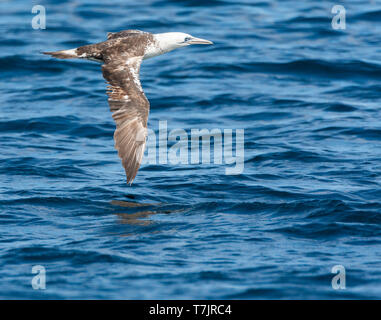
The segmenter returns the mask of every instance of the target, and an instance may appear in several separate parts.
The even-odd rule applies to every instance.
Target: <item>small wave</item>
[[[350,77],[352,79],[366,78],[367,79],[381,79],[381,65],[362,61],[361,60],[345,61],[331,61],[302,59],[294,61],[281,63],[279,62],[246,62],[235,64],[210,64],[203,66],[206,71],[216,73],[221,72],[258,73],[273,73],[278,74],[282,73],[291,74],[303,74],[310,77],[319,77],[333,79],[341,79]]]
[[[346,104],[340,103],[336,103],[332,104],[329,104],[325,109],[326,111],[335,112],[341,112],[339,113],[346,112],[352,112],[357,110],[358,109],[354,107]]]
[[[261,162],[271,160],[282,161],[280,160],[287,161],[297,161],[309,163],[318,162],[316,163],[327,162],[334,162],[338,159],[333,159],[327,156],[324,156],[320,154],[308,151],[298,150],[287,150],[289,151],[275,152],[271,152],[259,155],[254,156],[246,161],[247,163],[254,162]]]
[[[16,261],[22,260],[23,261],[28,262],[51,263],[57,261],[64,261],[72,263],[74,265],[79,265],[97,263],[121,263],[133,265],[137,265],[141,264],[148,265],[155,265],[147,261],[140,261],[126,254],[120,254],[105,252],[87,250],[71,249],[63,249],[58,247],[30,246],[29,247],[15,248],[3,254],[2,259],[11,265],[16,258]]]
[[[337,239],[341,237],[353,237],[357,236],[364,237],[369,237],[380,236],[381,233],[378,227],[371,224],[355,223],[342,223],[332,222],[328,223],[316,222],[307,223],[295,224],[293,226],[278,228],[273,229],[272,232],[282,233],[289,236],[300,237],[308,239],[319,239],[322,241],[329,241],[329,239],[335,238]]]
[[[351,17],[350,16],[350,20],[354,22],[357,21],[374,21],[379,22],[381,19],[381,10],[377,10],[379,11],[370,11],[355,15]]]
[[[65,134],[70,136],[90,138],[108,138],[113,136],[114,128],[111,123],[106,125],[98,124],[87,124],[77,117],[70,115],[68,116],[51,116],[34,118],[5,121],[0,121],[0,132],[14,132],[33,133],[46,133]]]
[[[28,59],[19,55],[12,55],[14,56],[0,57],[0,63],[2,66],[2,70],[5,75],[10,74],[14,76],[17,73],[24,74],[27,72],[34,74],[58,74],[67,71],[71,67],[79,68],[82,70],[86,69],[90,70],[95,66],[88,63],[83,63],[71,61],[67,61],[48,59],[49,58],[36,60]],[[41,56],[44,55],[40,52]]]
[[[362,86],[356,85],[348,85],[350,86],[345,86],[341,88],[327,91],[328,94],[336,95],[340,94],[342,96],[346,97],[359,99],[362,101],[367,101],[372,100],[381,99],[381,86],[379,85],[369,85],[365,86],[361,85]]]

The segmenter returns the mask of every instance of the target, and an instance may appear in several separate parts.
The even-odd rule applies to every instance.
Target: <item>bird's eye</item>
[[[190,41],[192,38],[190,37],[185,37],[184,42]]]

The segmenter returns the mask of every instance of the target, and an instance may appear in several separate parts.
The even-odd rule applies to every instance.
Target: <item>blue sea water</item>
[[[331,25],[333,1],[212,0],[150,1],[42,0],[38,1],[1,1],[0,38],[0,299],[381,299],[381,38],[381,1],[358,0],[342,1],[346,11],[346,30],[334,30]],[[215,45],[184,48],[144,62],[141,71],[142,85],[151,104],[149,127],[157,132],[161,120],[167,121],[168,130],[182,128],[188,132],[193,128],[245,129],[245,167],[241,175],[226,175],[224,164],[144,164],[131,187],[126,184],[124,171],[114,148],[113,135],[114,128],[105,93],[106,85],[96,62],[52,59],[40,53],[104,41],[107,32],[132,28],[154,32],[181,31],[214,41]],[[46,268],[46,290],[32,289],[32,267],[37,264]],[[31,25],[35,3],[46,8],[46,29],[34,30]],[[346,289],[334,290],[331,284],[334,265],[342,265],[346,271]]]

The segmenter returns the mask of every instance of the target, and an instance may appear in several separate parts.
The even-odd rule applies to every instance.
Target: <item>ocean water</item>
[[[343,1],[346,11],[346,30],[332,29],[332,1],[209,0],[155,1],[69,1],[1,1],[0,42],[0,299],[374,299],[381,298],[381,51],[381,1],[357,0]],[[226,164],[143,164],[132,186],[126,184],[124,171],[114,148],[113,136],[114,124],[110,114],[99,64],[94,62],[52,59],[40,53],[104,41],[107,32],[131,28],[154,32],[181,31],[214,41],[214,46],[191,46],[144,62],[141,71],[142,85],[151,104],[149,127],[158,133],[159,121],[166,121],[169,129],[244,129],[244,171],[237,175],[225,175]],[[33,4],[43,5],[46,10],[46,29],[36,30],[31,27]],[[40,265],[46,269],[46,290],[34,290],[32,267]],[[332,289],[332,268],[338,265],[345,267],[346,289]]]

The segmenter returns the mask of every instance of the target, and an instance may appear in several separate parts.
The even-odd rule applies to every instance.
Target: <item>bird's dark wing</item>
[[[143,31],[138,30],[134,30],[130,29],[131,30],[125,30],[117,32],[110,32],[107,34],[107,38],[108,40],[117,38],[121,37],[125,37],[132,36],[138,34],[143,34],[148,33]]]
[[[149,111],[149,103],[141,87],[139,77],[139,73],[142,57],[130,57],[127,62],[118,60],[107,63],[102,66],[103,77],[109,82],[107,93],[109,97],[108,100],[112,116],[116,123],[116,129],[114,134],[115,146],[122,161],[127,177],[127,183],[132,183],[136,175],[143,157],[146,142],[147,130],[147,123]]]

